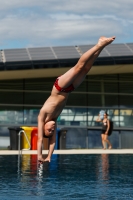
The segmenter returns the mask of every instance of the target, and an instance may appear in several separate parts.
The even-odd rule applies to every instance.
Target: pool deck
[[[133,149],[109,149],[111,150],[107,149],[106,150],[100,149],[72,149],[70,150],[54,150],[54,153],[52,154],[133,154]],[[16,150],[0,150],[0,155],[18,155],[19,153],[26,154],[37,154],[37,150],[24,150],[20,151]],[[48,150],[43,150],[43,154],[46,155],[48,152]]]

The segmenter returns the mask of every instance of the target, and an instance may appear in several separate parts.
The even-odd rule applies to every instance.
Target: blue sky
[[[60,46],[80,45],[85,44],[95,44],[100,36],[103,35],[108,37],[111,36],[116,36],[115,43],[133,43],[133,0],[114,0],[110,1],[104,0],[49,0],[4,0],[0,0],[0,49],[19,48],[33,47]]]

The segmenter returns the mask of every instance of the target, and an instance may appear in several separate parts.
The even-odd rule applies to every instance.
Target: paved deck
[[[106,149],[108,150],[98,149],[74,149],[70,150],[54,150],[54,154],[133,154],[133,149],[112,149],[110,150]],[[20,152],[17,150],[0,150],[0,155],[18,155],[18,154],[22,152],[20,150]],[[24,150],[23,149],[22,154],[37,154],[37,150]],[[48,152],[47,150],[43,150],[43,154],[47,154]]]

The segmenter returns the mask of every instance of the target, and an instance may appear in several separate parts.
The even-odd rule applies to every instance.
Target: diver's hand
[[[39,157],[38,160],[39,164],[41,164],[46,161],[45,160],[43,157]]]
[[[50,162],[52,160],[48,157],[47,157],[44,162]]]

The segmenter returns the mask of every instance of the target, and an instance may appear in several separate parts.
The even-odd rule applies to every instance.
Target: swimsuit
[[[106,122],[102,122],[102,130],[101,134],[105,134],[105,133],[107,130],[107,120]]]
[[[72,84],[66,88],[64,88],[64,89],[59,86],[58,83],[59,77],[58,77],[55,82],[54,85],[58,91],[68,93],[72,92],[75,88],[74,88],[73,84]]]

